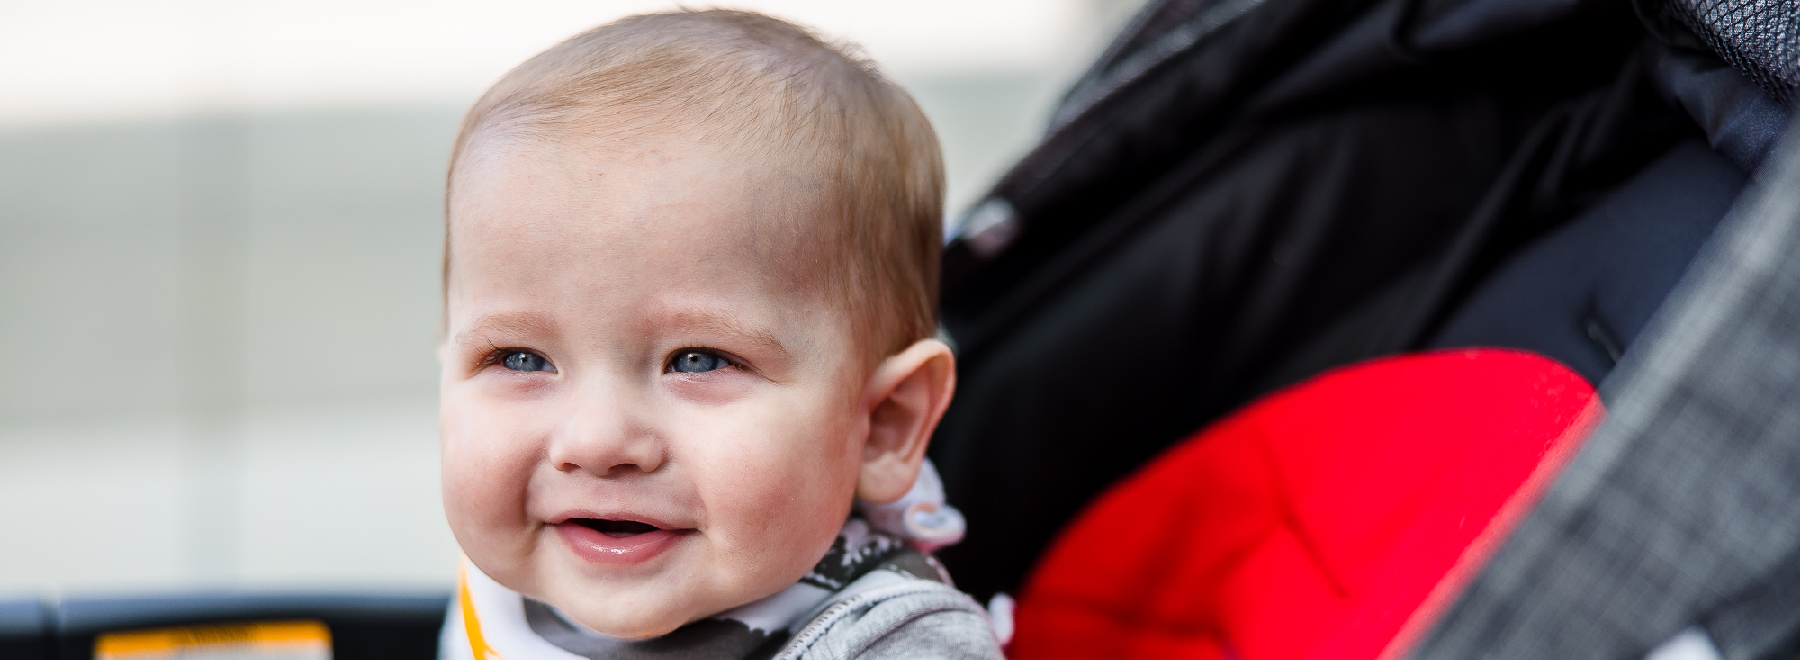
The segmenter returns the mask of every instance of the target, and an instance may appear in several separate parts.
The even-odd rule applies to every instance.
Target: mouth
[[[568,548],[578,557],[592,564],[629,565],[645,562],[661,554],[688,536],[695,530],[665,528],[651,523],[638,520],[570,517],[557,522],[552,525]]]
[[[575,518],[565,522],[590,529],[612,538],[626,538],[660,530],[661,528],[642,522],[630,520],[615,520],[588,518]]]

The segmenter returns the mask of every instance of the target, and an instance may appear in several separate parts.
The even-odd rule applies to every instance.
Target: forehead
[[[655,134],[646,132],[623,138],[601,134],[579,135],[552,134],[535,140],[513,139],[478,140],[468,146],[454,170],[448,212],[453,251],[462,243],[525,231],[557,233],[562,240],[579,241],[607,237],[593,248],[619,247],[673,232],[688,236],[730,237],[736,241],[733,255],[766,258],[793,252],[818,234],[823,185],[801,169],[745,146],[725,144],[684,131]]]
[[[475,144],[458,165],[450,200],[447,287],[453,316],[458,306],[503,297],[559,300],[564,305],[682,300],[762,300],[792,313],[814,309],[827,300],[819,283],[817,250],[808,248],[816,207],[808,190],[778,168],[698,139],[677,136],[629,141],[569,140],[543,144]]]

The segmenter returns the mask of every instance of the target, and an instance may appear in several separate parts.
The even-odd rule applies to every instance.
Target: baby
[[[941,156],[929,123],[907,94],[862,62],[785,22],[743,12],[707,11],[636,16],[576,36],[512,70],[472,107],[455,145],[447,190],[446,335],[440,350],[442,474],[447,519],[467,559],[442,648],[446,658],[759,657],[1001,657],[995,636],[980,606],[954,589],[924,549],[945,539],[930,517],[935,476],[921,463],[930,434],[953,394],[954,364],[950,349],[934,337],[942,187]],[[887,504],[910,493],[926,501],[906,511]]]

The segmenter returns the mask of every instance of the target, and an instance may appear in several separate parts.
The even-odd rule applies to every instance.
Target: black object
[[[1433,347],[1501,346],[1525,349],[1557,359],[1597,385],[1608,375],[1638,336],[1744,186],[1746,174],[1697,139],[1682,142],[1576,218],[1514,256],[1478,288],[1428,344]]]
[[[944,251],[943,325],[959,351],[959,391],[930,448],[950,499],[969,519],[969,536],[940,555],[960,586],[979,596],[1014,588],[1058,529],[1097,493],[1185,435],[1251,399],[1334,366],[1423,347],[1479,344],[1536,348],[1603,379],[1762,158],[1785,111],[1651,0],[1638,8],[1622,0],[1165,0],[1148,6],[1069,95],[1044,142],[1002,179]],[[1495,324],[1512,316],[1542,320],[1517,333]],[[1695,151],[1701,139],[1724,159]]]
[[[321,620],[331,632],[333,660],[431,660],[437,657],[438,638],[450,597],[448,593],[393,594],[213,592],[147,596],[66,598],[56,602],[29,600],[0,600],[0,660],[87,660],[93,657],[95,639],[99,634],[151,628],[301,619]]]

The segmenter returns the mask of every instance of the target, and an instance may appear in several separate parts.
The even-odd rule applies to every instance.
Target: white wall
[[[450,580],[456,551],[439,512],[436,471],[434,334],[437,325],[442,175],[456,123],[465,104],[506,67],[569,34],[622,13],[662,7],[661,2],[93,2],[0,2],[0,171],[0,339],[12,366],[0,380],[0,593],[128,591],[206,586],[319,587],[442,586]],[[749,4],[860,42],[919,98],[944,140],[953,206],[969,202],[1035,137],[1052,100],[1136,3],[1131,0],[1024,0],[891,2],[773,0]]]

